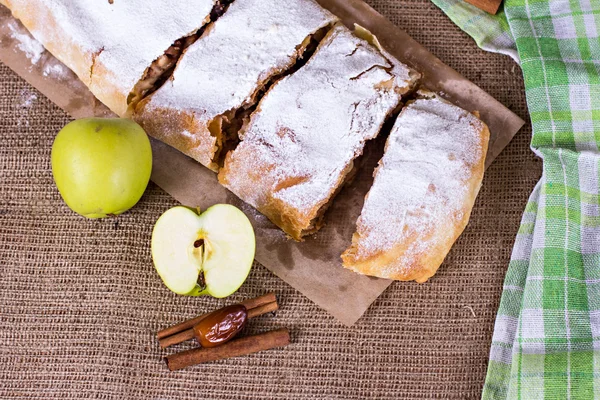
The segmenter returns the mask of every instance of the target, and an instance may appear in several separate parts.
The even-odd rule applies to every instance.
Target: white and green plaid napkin
[[[491,16],[459,0],[433,0],[452,20],[473,37],[483,49],[507,54],[520,63],[523,71],[528,105],[533,127],[532,150],[543,159],[543,175],[533,192],[525,209],[505,281],[494,332],[487,375],[483,393],[483,399],[600,399],[600,43],[600,0],[505,0],[504,9],[496,16]]]

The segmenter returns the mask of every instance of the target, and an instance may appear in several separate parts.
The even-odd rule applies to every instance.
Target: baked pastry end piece
[[[210,15],[221,6],[220,0],[189,0],[185,1],[143,0],[109,1],[103,0],[2,0],[14,15],[47,50],[71,69],[99,100],[120,117],[128,116],[131,106],[165,79],[186,46],[192,42],[210,19]]]
[[[420,98],[406,106],[398,118],[387,141],[385,153],[376,170],[374,183],[367,196],[350,248],[342,254],[343,266],[361,274],[396,280],[424,282],[434,275],[454,243],[466,226],[483,178],[489,138],[489,128],[474,115],[427,92],[419,92]]]

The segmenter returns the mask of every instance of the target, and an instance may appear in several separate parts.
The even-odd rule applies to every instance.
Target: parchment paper
[[[385,132],[378,139],[368,144],[360,161],[361,169],[352,183],[343,189],[326,215],[326,224],[322,230],[302,243],[287,240],[284,234],[264,217],[218,184],[214,173],[172,148],[152,139],[154,159],[152,180],[184,205],[204,208],[216,203],[229,203],[240,207],[249,217],[255,228],[257,239],[256,260],[348,326],[354,324],[391,281],[362,276],[341,268],[340,255],[348,246],[366,194],[372,181],[372,172],[383,152]],[[361,0],[317,0],[324,6],[336,14],[350,27],[357,23],[373,32],[388,51],[402,61],[423,73],[425,86],[465,109],[479,112],[491,131],[490,145],[487,161],[488,166],[510,141],[525,122],[478,87],[444,64],[397,27]],[[94,116],[112,116],[111,112],[98,101],[75,75],[46,51],[38,57],[22,45],[22,35],[28,35],[27,31],[13,18],[5,7],[0,6],[0,60],[68,113],[75,118]]]

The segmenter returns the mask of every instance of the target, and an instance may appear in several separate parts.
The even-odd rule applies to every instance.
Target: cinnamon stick
[[[181,331],[170,336],[164,337],[158,340],[159,342],[159,346],[163,349],[195,338],[195,334],[192,326],[192,328]],[[250,319],[278,310],[278,305],[276,301],[248,309],[248,318]],[[199,317],[192,319],[197,321],[196,324],[198,323],[211,313],[207,313]]]
[[[193,328],[191,328],[159,340],[159,345],[162,350],[170,346],[181,343],[185,341],[190,340],[195,338],[195,334]]]
[[[250,319],[266,314],[270,312],[274,312],[278,310],[278,306],[277,302],[271,302],[273,303],[268,303],[261,306],[255,307],[256,308],[247,309],[248,313],[248,319]]]
[[[290,336],[287,328],[282,328],[276,330],[256,335],[233,340],[220,346],[211,348],[199,348],[177,353],[164,358],[170,371],[179,370],[190,366],[217,360],[246,355],[278,347],[282,347],[290,344]]]
[[[157,333],[157,337],[159,340],[179,333],[187,330],[192,328],[203,319],[211,313],[207,313],[160,331]],[[246,300],[241,303],[245,306],[247,310],[262,306],[269,303],[276,302],[276,298],[274,293],[270,293],[263,295],[256,298]]]

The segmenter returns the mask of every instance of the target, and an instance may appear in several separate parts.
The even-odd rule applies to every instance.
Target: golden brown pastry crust
[[[399,105],[402,95],[412,89],[419,75],[396,60],[386,58],[374,47],[353,35],[347,28],[340,24],[333,28],[306,65],[292,75],[277,82],[267,93],[241,135],[242,141],[234,151],[228,153],[224,166],[219,175],[219,181],[239,197],[256,208],[295,240],[301,240],[303,236],[315,232],[321,225],[321,217],[352,170],[354,159],[362,153],[365,142],[377,136],[385,120]]]
[[[98,99],[120,116],[126,116],[128,112],[128,100],[133,89],[154,61],[158,59],[178,40],[194,33],[208,22],[215,0],[191,0],[182,4],[175,1],[153,0],[128,0],[124,2],[114,2],[90,0],[2,0],[12,13],[49,52],[75,72]]]
[[[357,223],[357,231],[353,236],[352,245],[342,256],[343,266],[361,274],[397,280],[424,282],[434,275],[457,239],[466,227],[483,178],[489,138],[489,128],[474,116],[427,93],[427,97],[407,106],[400,116],[386,145],[386,152],[375,172],[375,182],[366,198],[362,213]],[[450,138],[454,134],[455,141],[452,145],[463,147],[461,160],[461,148],[435,149],[430,152],[414,150],[411,144],[418,140],[428,140],[420,134],[427,133],[428,126],[419,126],[412,130],[406,127],[401,132],[405,137],[399,139],[401,126],[407,126],[416,121],[425,122],[436,118],[447,118],[440,126],[450,126],[457,131],[449,132]],[[416,168],[427,168],[426,162],[439,163],[438,168],[431,166],[431,173],[439,172],[441,180],[431,182],[426,179],[432,175],[426,174],[419,178],[425,190],[420,193],[415,183],[402,186],[407,177],[402,174],[407,162],[414,163]],[[423,114],[434,104],[430,114],[424,118],[407,120],[409,114],[414,112],[417,105]],[[443,191],[446,186],[449,192],[434,194],[437,204],[429,205],[423,196],[434,196],[431,191]],[[381,187],[393,181],[397,182],[398,189]],[[396,203],[391,199],[396,195],[407,199]],[[456,179],[456,183],[445,186],[439,182],[449,182]],[[453,163],[446,165],[445,155]],[[457,161],[463,164],[455,168]],[[389,179],[381,178],[385,173]],[[395,231],[404,232],[396,236]]]
[[[226,143],[236,132],[227,132],[229,124],[234,126],[233,131],[241,124],[239,114],[255,105],[257,97],[269,82],[294,66],[297,60],[302,57],[313,36],[333,24],[337,18],[312,0],[236,0],[222,17],[208,27],[200,39],[186,50],[178,64],[171,79],[160,89],[138,104],[132,118],[142,125],[148,134],[176,148],[214,171],[218,171],[221,158],[221,151],[226,147]]]

